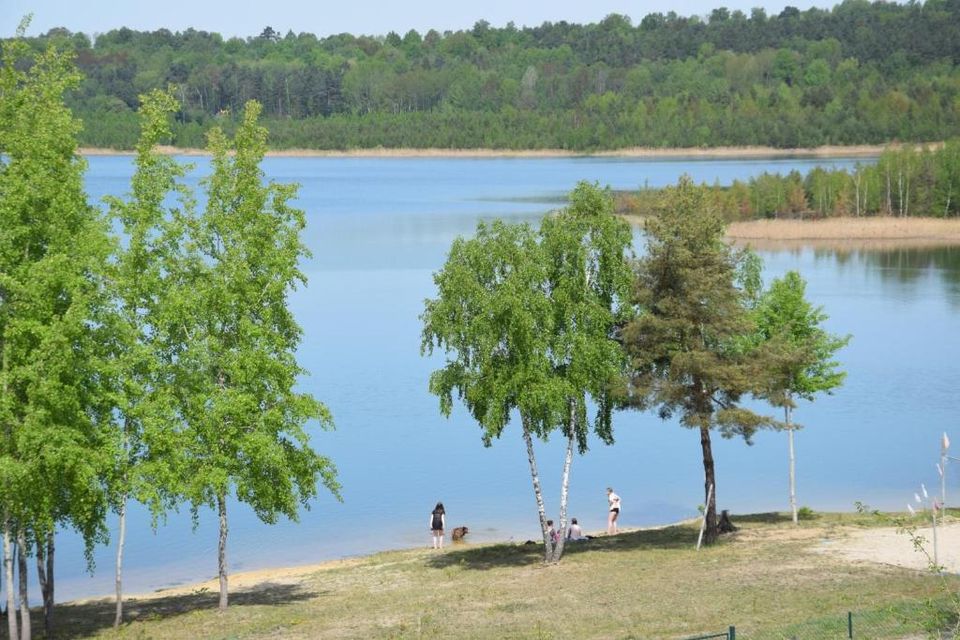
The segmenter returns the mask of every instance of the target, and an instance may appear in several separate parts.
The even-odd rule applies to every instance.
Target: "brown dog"
[[[452,540],[456,542],[463,541],[464,537],[470,532],[467,526],[461,526],[453,529],[452,534]]]

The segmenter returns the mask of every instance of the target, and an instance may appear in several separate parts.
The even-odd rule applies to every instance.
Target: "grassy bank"
[[[558,566],[541,566],[538,545],[460,545],[438,552],[428,549],[390,552],[309,569],[302,574],[278,572],[270,580],[234,593],[226,615],[216,614],[216,593],[203,587],[136,600],[127,607],[133,619],[116,634],[111,630],[112,604],[108,601],[59,606],[58,620],[65,637],[178,638],[188,637],[239,638],[677,638],[736,625],[740,637],[792,628],[829,629],[843,621],[848,610],[891,634],[868,637],[907,637],[921,599],[942,595],[939,579],[925,572],[867,563],[852,563],[822,548],[875,522],[857,515],[824,516],[796,527],[778,514],[764,514],[735,519],[742,529],[715,546],[695,552],[696,525],[683,525],[598,538],[574,546]]]

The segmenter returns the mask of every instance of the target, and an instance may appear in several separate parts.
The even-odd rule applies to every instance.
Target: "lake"
[[[469,525],[472,541],[538,539],[538,524],[524,447],[516,424],[488,449],[482,446],[479,429],[459,407],[449,420],[440,416],[437,399],[427,392],[427,377],[442,361],[420,357],[420,315],[424,299],[434,295],[432,279],[455,236],[472,234],[478,220],[498,218],[533,222],[559,203],[579,179],[598,181],[618,189],[666,185],[688,172],[696,181],[727,183],[766,171],[806,170],[817,165],[852,167],[856,160],[757,159],[739,160],[584,158],[381,159],[371,158],[267,158],[263,167],[271,179],[301,184],[298,205],[308,213],[305,240],[314,255],[304,266],[310,283],[290,300],[305,334],[298,358],[310,374],[301,384],[333,410],[337,432],[314,432],[313,446],[338,464],[344,502],[322,494],[296,523],[260,524],[246,506],[232,506],[228,557],[231,571],[309,563],[390,548],[429,545],[428,515],[436,500],[446,503],[449,526]],[[795,419],[808,427],[797,434],[798,502],[816,510],[851,509],[857,500],[882,508],[902,509],[922,482],[935,487],[939,435],[956,427],[956,390],[960,371],[960,248],[875,252],[791,251],[762,253],[767,279],[797,268],[808,281],[808,296],[829,314],[828,328],[854,338],[839,357],[850,375],[838,393],[798,407]],[[693,516],[704,497],[699,435],[645,413],[625,412],[615,416],[615,446],[592,441],[590,451],[573,463],[570,508],[587,531],[605,527],[607,485],[623,497],[622,526],[661,524]],[[173,514],[154,533],[144,509],[133,507],[129,518],[124,587],[129,594],[216,576],[216,516],[204,511],[194,532],[188,512]],[[752,445],[715,438],[718,506],[738,512],[787,509],[787,445],[784,433],[760,433]],[[97,548],[95,574],[86,573],[79,540],[66,531],[58,536],[57,600],[112,593],[114,548]],[[87,183],[91,201],[127,192],[133,168],[130,157],[90,157]],[[539,463],[551,515],[556,517],[563,443],[539,444]],[[950,492],[960,501],[960,468],[949,467]],[[193,158],[192,183],[208,171],[208,159]]]

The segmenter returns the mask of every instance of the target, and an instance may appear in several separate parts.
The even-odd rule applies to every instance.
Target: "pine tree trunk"
[[[15,640],[19,637],[16,613],[13,546],[11,542],[10,522],[8,517],[4,517],[3,540],[4,569],[7,588],[6,590],[8,627],[9,640]]]
[[[792,518],[794,524],[798,524],[798,513],[796,495],[795,455],[794,440],[794,431],[791,420],[791,408],[788,406],[784,406],[786,427],[788,434],[789,464],[789,489]],[[790,399],[788,395],[788,403]]]
[[[719,534],[716,507],[716,497],[715,466],[712,451],[709,427],[701,427],[700,431],[705,479],[704,487],[706,500],[705,509],[705,517],[706,523],[704,535],[704,544],[713,544],[718,538]]]
[[[20,608],[20,640],[31,640],[32,633],[29,607],[28,588],[27,547],[25,537],[22,531],[17,533],[17,549]]]
[[[564,462],[561,486],[560,503],[559,538],[553,550],[552,562],[557,563],[562,556],[565,544],[567,533],[567,514],[569,487],[570,472],[573,456],[575,425],[573,422],[573,415],[571,415],[571,427],[570,431],[568,435],[568,440]],[[571,407],[571,414],[573,414],[573,410]]]
[[[226,496],[222,494],[218,496],[219,528],[218,561],[220,594],[219,595],[219,608],[220,612],[225,612],[228,605],[228,582],[226,558],[226,546],[228,529],[227,522]]]
[[[47,534],[45,541],[37,543],[37,565],[39,584],[41,591],[43,607],[44,637],[49,638],[53,636],[54,583],[54,533],[51,529]]]
[[[119,519],[118,543],[117,547],[115,583],[116,591],[116,606],[115,613],[114,628],[119,628],[123,618],[122,574],[123,551],[125,540],[125,525],[126,515],[127,497],[124,493],[121,497]]]
[[[546,521],[545,509],[539,475],[534,452],[532,436],[524,419],[523,430],[523,435],[526,445],[532,480],[545,547],[545,563],[549,563],[552,556],[552,541],[549,536]]]

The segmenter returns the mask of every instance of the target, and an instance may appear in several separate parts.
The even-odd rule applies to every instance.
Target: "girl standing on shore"
[[[621,508],[621,498],[616,494],[612,488],[608,487],[607,490],[607,494],[609,506],[608,515],[608,526],[607,531],[608,535],[613,535],[618,533],[617,521]]]
[[[433,549],[442,549],[444,536],[445,520],[445,509],[442,502],[438,502],[431,513],[430,522],[430,528],[432,535]]]

